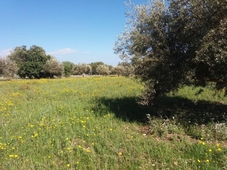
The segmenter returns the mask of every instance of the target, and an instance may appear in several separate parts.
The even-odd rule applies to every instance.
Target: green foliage
[[[74,63],[67,61],[63,62],[62,63],[64,67],[64,73],[65,77],[70,77],[73,73]]]
[[[120,75],[125,76],[129,76],[133,74],[133,67],[130,63],[126,62],[122,62],[120,63],[115,67],[111,69],[111,74],[117,74],[118,76]]]
[[[99,65],[106,65],[102,62],[93,62],[89,64],[92,68],[92,74],[94,75],[98,74],[96,70]]]
[[[11,53],[8,57],[13,61],[15,61],[19,69],[18,71],[18,75],[23,78],[27,77],[30,78],[40,78],[45,77],[45,74],[43,72],[43,67],[47,61],[48,60],[52,57],[48,55],[47,56],[45,50],[41,47],[34,45],[33,45],[27,51],[26,46],[16,47]]]
[[[124,67],[122,66],[115,66],[117,67],[113,67],[111,71],[111,74],[117,74],[118,76],[123,75],[124,69]]]
[[[225,88],[227,93],[227,73],[226,64],[227,50],[226,45],[227,25],[227,1],[219,0],[212,1],[208,0],[201,1],[199,0],[170,0],[167,6],[159,0],[155,0],[143,5],[135,5],[131,3],[127,4],[129,11],[127,12],[128,20],[128,25],[124,33],[118,37],[115,47],[115,52],[120,54],[122,59],[130,60],[134,67],[134,72],[136,76],[145,83],[146,87],[143,97],[143,104],[153,104],[158,97],[164,96],[171,91],[179,90],[177,89],[185,84],[204,85],[208,82],[213,81],[216,85],[217,90]]]
[[[44,65],[42,63],[29,61],[27,62],[26,62],[22,65],[20,67],[18,71],[18,75],[22,78],[24,78],[28,77],[29,79],[36,78],[42,78],[43,76],[43,67]]]
[[[58,62],[56,58],[52,57],[50,57],[52,58],[48,60],[43,67],[43,72],[44,70],[45,77],[54,78],[54,76],[60,77],[63,76],[64,72],[64,66],[60,63]]]
[[[28,56],[28,49],[27,51],[26,46],[21,46],[19,47],[15,47],[8,57],[9,58],[11,59],[9,60],[15,61],[18,67],[20,68],[20,66],[22,66],[25,61],[26,63]]]
[[[133,74],[133,69],[134,69],[132,65],[133,64],[131,64],[127,62],[122,62],[117,64],[119,65],[117,66],[122,66],[123,68],[123,74],[121,75],[125,76],[129,76]]]
[[[8,58],[0,58],[0,76],[2,76],[9,77],[7,76],[13,77],[16,73],[17,75],[18,68],[15,62],[14,62]]]
[[[74,65],[73,74],[75,75],[90,74],[92,73],[92,67],[90,65],[83,63],[82,64],[78,64]]]
[[[106,65],[98,65],[96,69],[96,73],[102,75],[109,75],[110,74],[110,70],[108,66]]]

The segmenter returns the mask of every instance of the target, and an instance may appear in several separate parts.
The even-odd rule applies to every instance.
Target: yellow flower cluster
[[[6,143],[1,143],[0,141],[0,150],[5,150],[6,148]]]
[[[222,149],[221,148],[219,143],[218,142],[214,148],[209,148],[207,153],[206,154],[207,157],[210,157],[208,156],[214,153],[212,152],[221,152]],[[199,160],[198,158],[197,162],[200,163],[202,162],[208,163],[212,160],[208,159],[206,159],[204,160],[203,158],[203,162],[200,158]],[[206,144],[206,143],[202,137],[201,140],[200,139],[199,144],[201,144],[203,146],[207,145]]]
[[[20,157],[16,154],[11,154],[10,153],[9,158],[17,158]]]

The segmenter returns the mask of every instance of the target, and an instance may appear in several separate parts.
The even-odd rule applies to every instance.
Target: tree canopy
[[[64,72],[64,65],[57,61],[57,59],[52,56],[48,55],[43,48],[35,45],[33,45],[28,49],[24,46],[20,46],[13,49],[13,50],[8,57],[11,61],[14,61],[17,65],[19,69],[18,71],[18,75],[22,78],[27,78],[25,77],[32,78],[44,78],[49,77],[47,78],[52,78],[55,76],[59,77],[63,76]],[[67,74],[68,76],[68,71]]]
[[[108,66],[103,64],[99,65],[98,65],[96,69],[96,73],[101,75],[105,75],[105,76],[110,74],[110,70]]]
[[[73,69],[75,65],[73,65],[75,64],[69,61],[66,61],[62,62],[62,63],[64,67],[64,73],[65,77],[70,77],[73,73]]]
[[[143,104],[153,104],[157,98],[177,89],[184,84],[205,85],[209,82],[215,83],[215,89],[221,89],[225,88],[227,94],[227,0],[169,0],[168,3],[158,0],[154,0],[142,5],[135,5],[130,1],[126,4],[128,11],[125,13],[128,19],[126,30],[119,36],[115,46],[115,53],[120,54],[121,59],[130,60],[134,68],[134,74],[144,82],[146,87],[143,97]]]
[[[12,61],[8,58],[0,58],[0,76],[8,76],[13,77],[16,73],[17,75],[18,68],[15,62]]]
[[[92,62],[89,64],[92,68],[92,73],[93,75],[98,74],[96,70],[99,65],[106,65],[102,62],[100,61],[98,62]]]
[[[45,72],[45,77],[54,78],[54,76],[61,77],[63,76],[64,72],[64,68],[63,64],[59,63],[56,58],[52,57],[44,64],[43,68],[44,74]]]
[[[90,74],[92,73],[92,67],[89,65],[84,63],[81,63],[74,65],[74,70],[73,74],[75,75]]]

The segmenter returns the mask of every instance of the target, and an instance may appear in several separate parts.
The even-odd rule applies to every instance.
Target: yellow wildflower
[[[18,155],[16,154],[12,154],[8,156],[11,158],[18,158]]]

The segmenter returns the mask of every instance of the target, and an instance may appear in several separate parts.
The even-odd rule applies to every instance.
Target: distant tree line
[[[37,79],[42,78],[67,77],[69,77],[72,75],[108,75],[112,74],[120,76],[127,76],[131,75],[133,70],[132,65],[126,62],[119,63],[118,66],[114,67],[110,65],[105,64],[102,62],[93,62],[89,64],[81,63],[75,64],[69,61],[60,62],[53,56],[46,54],[45,50],[41,47],[34,45],[28,49],[24,46],[15,47],[11,52],[6,58],[0,58],[0,76],[7,77],[14,77],[16,76],[22,78],[27,78],[31,79],[33,78]]]

